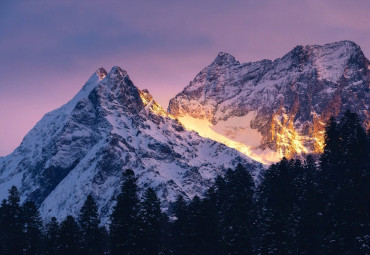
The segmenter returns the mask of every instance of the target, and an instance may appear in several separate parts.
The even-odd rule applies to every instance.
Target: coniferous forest
[[[136,254],[207,254],[296,255],[309,255],[370,254],[370,132],[366,133],[361,126],[357,115],[347,111],[339,121],[331,118],[326,128],[324,153],[318,157],[309,155],[303,160],[296,159],[288,160],[284,158],[280,162],[269,167],[261,176],[256,185],[248,171],[240,164],[234,169],[229,169],[225,175],[218,177],[202,198],[196,196],[190,202],[180,196],[166,214],[161,212],[160,201],[153,189],[149,188],[139,198],[136,178],[133,171],[128,169],[123,174],[121,192],[116,198],[116,204],[111,215],[109,227],[101,226],[97,206],[92,195],[88,196],[77,217],[68,216],[60,223],[54,218],[44,225],[35,204],[31,200],[21,204],[17,187],[10,188],[8,198],[2,201],[0,209],[0,254],[8,255],[27,254],[56,254],[60,255],[89,254],[111,254],[115,255]]]

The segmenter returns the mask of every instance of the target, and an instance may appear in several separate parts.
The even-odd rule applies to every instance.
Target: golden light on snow
[[[143,103],[143,104],[146,108],[150,108],[151,112],[164,117],[168,117],[174,119],[175,119],[172,115],[165,111],[153,98],[149,93],[148,91],[144,90],[140,90],[139,93],[140,93],[140,97]]]
[[[219,121],[215,126],[205,118],[195,118],[188,115],[177,118],[170,114],[161,107],[146,90],[141,90],[140,96],[144,106],[154,114],[169,118],[176,119],[188,130],[196,132],[203,137],[208,138],[223,144],[240,152],[255,160],[264,164],[271,164],[279,161],[284,157],[291,158],[297,155],[311,153],[309,152],[319,153],[323,151],[324,143],[324,123],[317,120],[311,137],[301,136],[294,126],[293,117],[283,114],[274,116],[270,126],[271,140],[276,146],[276,151],[268,148],[263,149],[259,148],[262,136],[258,131],[250,127],[250,122],[255,116],[255,112],[249,112],[246,116],[229,118],[226,122]],[[314,150],[310,151],[305,145],[309,141],[314,141]]]
[[[189,116],[178,117],[178,119],[186,129],[197,132],[200,136],[208,138],[224,144],[229,147],[233,148],[255,160],[265,164],[271,164],[279,161],[284,157],[291,158],[299,154],[316,153],[322,152],[324,144],[324,126],[321,127],[313,133],[311,137],[303,136],[296,130],[292,122],[287,121],[289,118],[283,115],[280,119],[275,117],[271,124],[271,139],[276,146],[276,151],[269,149],[270,148],[264,149],[258,148],[259,141],[262,137],[257,130],[243,128],[236,129],[236,123],[247,123],[254,115],[249,115],[242,117],[237,117],[233,120],[224,123],[220,122],[214,125],[206,119],[200,119]],[[310,151],[306,145],[310,141],[314,141],[314,150]],[[247,130],[244,132],[250,134],[247,136],[242,134],[245,129]],[[235,134],[229,131],[235,129]]]
[[[200,119],[194,118],[190,116],[184,116],[177,119],[183,124],[186,129],[197,132],[200,136],[204,137],[209,138],[218,142],[222,143],[231,148],[233,148],[255,160],[265,164],[270,164],[277,161],[282,158],[282,155],[278,152],[273,151],[268,149],[264,151],[261,151],[253,148],[253,146],[242,143],[231,139],[215,131],[217,127],[216,127],[206,119]]]

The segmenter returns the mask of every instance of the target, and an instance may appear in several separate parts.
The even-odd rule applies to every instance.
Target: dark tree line
[[[35,204],[29,201],[21,204],[18,190],[14,185],[9,191],[8,199],[3,200],[0,209],[0,254],[5,255],[13,255],[56,254],[60,255],[89,254],[103,254],[107,250],[107,246],[105,242],[108,238],[107,233],[104,227],[99,227],[100,221],[98,216],[97,207],[91,195],[88,196],[81,210],[77,220],[71,216],[67,216],[65,220],[59,223],[54,216],[50,222],[43,226],[39,212]]]
[[[326,128],[324,152],[318,160],[309,155],[303,160],[283,160],[269,167],[262,175],[260,182],[257,188],[248,171],[240,164],[233,170],[229,169],[223,177],[217,177],[213,186],[209,188],[202,198],[196,196],[189,201],[180,195],[167,214],[161,212],[159,200],[154,190],[149,187],[139,199],[137,180],[132,170],[126,170],[123,175],[121,190],[110,218],[109,231],[101,227],[97,207],[92,196],[88,196],[77,219],[70,216],[60,223],[54,218],[43,227],[36,207],[31,201],[20,205],[19,193],[15,187],[10,188],[8,199],[2,202],[0,209],[0,254],[110,254],[137,255],[141,254],[212,255],[246,254],[257,255],[331,255],[370,254],[370,131],[366,134],[356,114],[346,112],[339,122],[332,118]]]
[[[357,115],[347,111],[338,123],[333,117],[326,127],[324,152],[317,163],[312,156],[308,156],[304,162],[297,160],[283,160],[269,168],[264,175],[262,183],[257,190],[256,196],[257,222],[256,226],[258,233],[255,243],[255,254],[331,254],[370,254],[370,132],[366,133],[361,126]]]

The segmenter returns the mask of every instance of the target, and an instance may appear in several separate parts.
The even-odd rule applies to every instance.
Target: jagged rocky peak
[[[109,73],[109,74],[111,78],[118,77],[128,77],[128,73],[120,67],[118,66],[113,66]]]
[[[142,89],[144,90],[140,90],[140,96],[146,111],[147,116],[151,118],[157,124],[163,120],[163,118],[161,117],[174,119],[174,117],[162,108],[162,106],[157,103],[154,99],[153,97],[147,89]]]
[[[228,53],[224,52],[219,52],[213,63],[214,63],[218,65],[226,65],[235,64],[239,64],[239,63],[235,58],[235,57]]]
[[[100,67],[96,72],[96,73],[100,80],[104,79],[106,77],[107,73],[107,71],[102,67]]]
[[[313,54],[313,56],[320,57],[320,52],[325,52],[325,55],[338,54],[342,55],[343,56],[348,56],[356,54],[358,52],[362,52],[360,46],[359,46],[355,43],[351,41],[340,41],[336,42],[323,45],[298,45],[283,57],[292,58],[296,57],[294,56],[304,55],[311,56],[309,55]]]
[[[141,90],[142,97],[145,101],[144,103],[146,106],[146,103],[149,103],[153,98],[153,97],[150,93],[148,89],[145,89]]]
[[[356,62],[361,65],[366,65],[367,60],[361,49],[356,43],[349,41],[341,41],[322,45],[315,45],[297,46],[290,52],[280,59],[274,61],[282,61],[291,63],[292,67],[301,68],[305,66],[313,66],[317,71],[319,78],[327,81],[336,82],[342,77],[345,67]],[[359,71],[362,68],[358,68]]]
[[[130,79],[126,71],[115,65],[108,73],[101,69],[94,73],[75,97],[63,106],[45,115],[26,136],[21,144],[12,154],[0,159],[0,199],[4,199],[10,186],[14,185],[18,187],[23,201],[29,199],[35,201],[39,207],[43,219],[47,221],[54,216],[61,220],[69,214],[76,216],[88,194],[92,194],[97,202],[103,222],[107,223],[109,215],[114,205],[114,199],[119,191],[123,169],[131,168],[135,171],[141,193],[149,186],[156,191],[161,200],[162,209],[166,209],[180,194],[188,198],[202,194],[211,184],[217,175],[222,175],[229,167],[234,168],[238,162],[245,164],[256,179],[263,166],[244,155],[219,143],[201,137],[195,133],[185,130],[180,123],[158,105],[147,90],[139,90]]]
[[[102,103],[104,100],[115,101],[116,105],[113,104],[109,107],[124,106],[126,111],[136,113],[140,111],[144,106],[140,96],[140,92],[138,88],[134,85],[129,76],[127,72],[118,66],[114,66],[109,72],[104,80],[102,80],[95,90],[91,96],[92,97],[96,96]],[[109,108],[104,109],[109,111]],[[104,99],[103,101],[100,99]]]
[[[309,61],[310,53],[311,53],[309,47],[306,46],[306,47],[299,45],[292,50],[281,59],[291,62],[293,64],[305,64]]]
[[[358,45],[349,41],[341,41],[320,46],[316,45],[298,46],[282,57],[273,61],[265,60],[256,62],[227,64],[217,65],[218,60],[230,58],[220,55],[210,65],[203,69],[183,91],[170,100],[168,111],[181,121],[188,128],[196,131],[205,136],[224,143],[241,151],[262,162],[275,162],[283,156],[291,157],[298,154],[313,152],[321,152],[323,147],[323,136],[325,124],[332,115],[340,117],[347,109],[358,113],[363,122],[365,127],[370,127],[369,113],[368,109],[370,100],[370,64]]]
[[[324,51],[328,54],[332,54],[335,52],[337,52],[341,54],[350,55],[355,54],[358,52],[362,52],[362,51],[359,45],[352,41],[346,40],[342,40],[344,41],[341,41],[330,43],[323,45],[308,45],[304,46],[304,48],[311,49],[320,49]]]

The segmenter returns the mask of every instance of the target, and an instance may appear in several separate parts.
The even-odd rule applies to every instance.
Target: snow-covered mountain
[[[88,194],[92,193],[97,201],[104,223],[112,207],[113,199],[119,190],[123,170],[130,168],[134,170],[138,178],[140,188],[153,187],[157,192],[164,208],[180,194],[190,198],[197,194],[201,195],[210,184],[215,176],[240,162],[248,167],[255,177],[261,169],[261,165],[235,150],[209,139],[202,138],[198,134],[185,130],[182,125],[156,103],[147,90],[140,90],[134,85],[125,71],[118,67],[113,67],[109,74],[102,68],[92,75],[79,93],[65,105],[45,115],[25,137],[20,146],[11,154],[0,159],[0,198],[7,196],[7,191],[13,184],[19,188],[22,200],[29,199],[34,200],[39,205],[42,216],[46,220],[53,216],[62,219],[68,214],[76,215]]]
[[[327,121],[332,115],[337,116],[342,114],[348,109],[359,114],[365,128],[370,128],[370,112],[369,108],[370,98],[370,63],[361,50],[355,43],[348,41],[342,41],[321,46],[298,46],[281,58],[272,61],[266,60],[248,63],[239,63],[232,55],[225,53],[220,53],[214,61],[207,67],[203,69],[185,89],[169,102],[168,111],[176,117],[189,129],[197,131],[201,135],[226,144],[261,162],[275,162],[283,156],[291,157],[297,154],[322,151],[324,138],[324,128]]]
[[[356,44],[348,41],[343,41],[322,46],[298,46],[280,59],[241,64],[230,54],[220,53],[210,65],[201,71],[185,89],[170,101],[168,112],[155,102],[147,90],[140,90],[134,85],[125,71],[118,67],[113,67],[109,74],[102,68],[92,75],[78,94],[65,105],[45,115],[25,137],[20,146],[10,155],[0,158],[0,199],[4,198],[12,184],[20,189],[22,200],[31,199],[38,203],[42,215],[46,220],[53,216],[61,219],[68,214],[76,215],[88,194],[92,193],[98,203],[102,218],[105,223],[113,204],[113,199],[119,190],[122,170],[132,168],[138,177],[140,188],[152,187],[157,191],[164,209],[180,193],[190,198],[197,194],[201,195],[212,182],[214,177],[240,162],[248,167],[254,177],[264,167],[247,156],[264,163],[275,162],[284,155],[289,157],[298,153],[321,152],[323,145],[323,130],[326,122],[331,115],[340,116],[347,108],[358,113],[366,128],[370,128],[369,111],[370,93],[370,63]],[[200,134],[186,130],[195,130]]]

